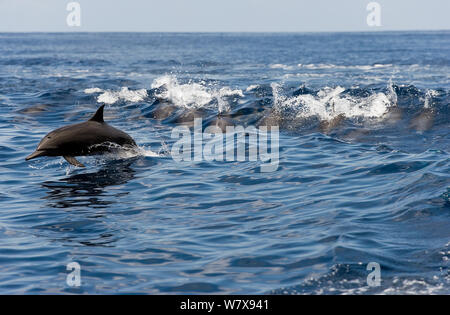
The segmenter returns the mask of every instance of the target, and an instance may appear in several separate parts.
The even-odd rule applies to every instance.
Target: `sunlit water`
[[[449,259],[450,253],[450,202],[449,109],[450,32],[410,33],[323,34],[0,34],[0,293],[232,293],[255,294],[450,293]],[[202,117],[205,127],[219,117],[236,125],[249,126],[279,125],[279,166],[276,172],[261,173],[260,161],[226,161],[179,163],[171,159],[172,129],[183,124],[190,125],[194,116]],[[35,149],[40,139],[48,132],[60,126],[88,119],[101,104],[106,104],[105,121],[130,134],[139,145],[138,151],[78,158],[87,168],[72,167],[62,158],[41,158],[27,162],[23,159]],[[81,288],[68,286],[66,265],[74,261],[81,265]],[[369,287],[366,280],[370,261],[381,265],[381,286]]]

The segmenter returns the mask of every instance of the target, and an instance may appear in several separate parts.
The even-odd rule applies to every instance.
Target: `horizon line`
[[[121,30],[85,30],[81,31],[75,30],[68,30],[38,31],[32,30],[34,31],[6,31],[0,30],[0,34],[17,33],[27,34],[34,33],[105,33],[167,33],[190,34],[196,34],[194,33],[203,34],[226,33],[245,34],[243,33],[256,34],[284,34],[289,33],[293,34],[308,33],[370,33],[393,32],[441,32],[450,31],[450,27],[449,29],[385,29],[381,30],[379,29],[357,30],[332,30],[310,31],[143,31],[131,30],[127,31]]]

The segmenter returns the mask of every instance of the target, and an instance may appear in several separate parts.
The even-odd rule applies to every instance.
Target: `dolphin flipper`
[[[75,158],[76,157],[70,156],[63,156],[66,161],[75,166],[80,167],[85,167],[85,165],[84,165]]]

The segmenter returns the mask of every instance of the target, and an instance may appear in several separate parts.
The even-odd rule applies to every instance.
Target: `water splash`
[[[89,148],[96,149],[101,148],[105,150],[104,156],[110,159],[126,159],[140,156],[151,157],[157,157],[161,155],[144,146],[134,146],[124,145],[122,146],[115,143],[109,142],[94,145]]]
[[[434,97],[439,96],[439,92],[435,90],[431,89],[430,89],[426,91],[424,98],[420,99],[424,102],[424,108],[427,109],[431,107],[431,103]]]
[[[325,87],[321,89],[316,93],[310,93],[289,97],[284,95],[282,88],[279,84],[274,83],[271,85],[274,99],[274,110],[282,115],[288,115],[292,118],[300,118],[317,117],[323,120],[330,120],[343,115],[348,118],[355,118],[359,117],[366,118],[381,118],[386,114],[390,107],[396,106],[397,101],[397,96],[393,88],[392,82],[389,82],[387,93],[378,92],[367,96],[354,96],[344,93],[346,89],[340,86],[334,87]]]
[[[208,85],[205,81],[195,82],[191,81],[185,84],[179,83],[177,78],[172,75],[167,75],[158,78],[153,81],[151,87],[158,90],[155,94],[156,97],[166,100],[174,104],[175,106],[190,109],[207,108],[216,107],[219,113],[225,112],[230,110],[230,106],[227,100],[228,97],[244,97],[242,90],[225,87],[220,88],[220,89],[213,85]]]

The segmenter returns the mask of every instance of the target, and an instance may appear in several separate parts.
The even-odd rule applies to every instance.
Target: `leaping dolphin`
[[[71,164],[80,167],[84,167],[84,165],[76,160],[75,156],[82,156],[102,153],[110,151],[111,147],[108,143],[121,146],[136,147],[136,143],[128,134],[109,125],[104,121],[103,117],[104,105],[102,105],[88,121],[81,123],[66,126],[56,129],[45,136],[40,142],[35,152],[25,158],[28,160],[42,156],[62,156]]]

